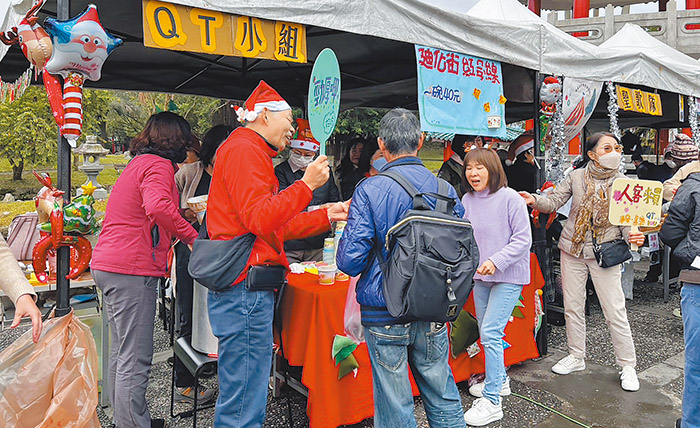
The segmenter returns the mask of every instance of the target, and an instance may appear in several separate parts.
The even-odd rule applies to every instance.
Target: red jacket
[[[226,240],[251,232],[257,236],[252,252],[245,270],[233,284],[239,283],[246,277],[248,266],[271,264],[288,266],[283,246],[284,241],[317,235],[331,229],[326,209],[302,213],[312,200],[313,194],[309,187],[300,180],[280,192],[271,158],[277,155],[277,150],[271,146],[255,131],[242,127],[236,129],[218,149],[207,206],[207,224],[210,237],[215,240]]]
[[[174,179],[175,168],[172,162],[162,157],[151,154],[135,156],[124,170],[112,189],[108,202],[102,230],[92,256],[91,267],[98,270],[123,274],[160,277],[166,273],[166,259],[172,235],[190,245],[198,235],[196,231],[180,214],[177,207],[179,199]]]

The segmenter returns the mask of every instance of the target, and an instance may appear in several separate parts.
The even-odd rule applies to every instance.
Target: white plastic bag
[[[344,318],[344,326],[345,334],[357,344],[361,343],[365,341],[364,334],[364,328],[361,323],[361,316],[360,305],[357,301],[355,288],[359,277],[351,277],[346,299]]]

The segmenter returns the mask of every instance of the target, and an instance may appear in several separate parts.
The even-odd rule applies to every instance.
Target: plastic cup
[[[199,196],[192,197],[187,200],[187,204],[190,209],[197,215],[197,219],[200,224],[202,223],[207,207],[208,194]]]
[[[326,286],[332,285],[335,283],[336,265],[331,265],[323,263],[318,263],[317,267],[319,275],[319,284]]]

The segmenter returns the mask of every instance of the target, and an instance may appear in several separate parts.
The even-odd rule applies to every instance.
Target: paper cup
[[[204,195],[200,196],[192,197],[187,200],[187,204],[190,209],[197,215],[197,219],[200,224],[202,223],[206,211],[207,205],[208,195]]]
[[[319,263],[317,266],[319,274],[319,284],[326,286],[332,285],[335,283],[336,265],[327,264],[323,263]]]

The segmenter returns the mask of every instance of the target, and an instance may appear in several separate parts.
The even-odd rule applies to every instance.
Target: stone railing
[[[548,19],[551,24],[568,33],[586,32],[589,34],[581,39],[597,45],[608,39],[627,23],[633,23],[645,29],[653,36],[676,49],[695,58],[700,57],[700,10],[678,10],[675,0],[670,0],[667,5],[667,12],[614,15],[614,9],[612,5],[608,5],[605,9],[605,16],[600,17],[558,20],[556,13],[550,13]],[[692,29],[693,24],[697,25],[699,29]]]

